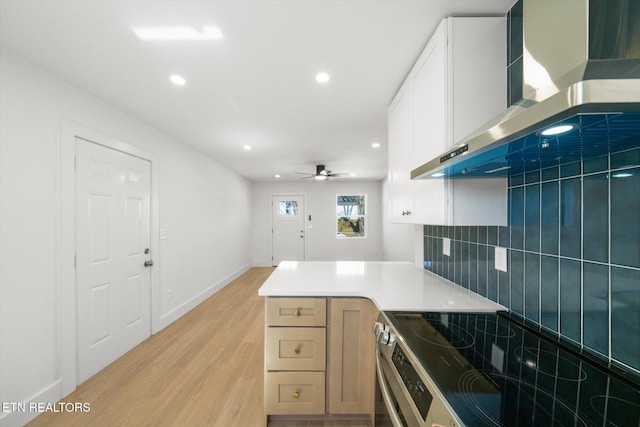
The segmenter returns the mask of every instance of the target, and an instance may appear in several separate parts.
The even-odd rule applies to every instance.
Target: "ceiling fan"
[[[326,169],[324,165],[316,165],[316,173],[314,174],[298,172],[294,173],[302,175],[308,175],[299,179],[308,179],[313,178],[317,180],[325,180],[330,179],[338,176],[347,175],[347,173],[334,173],[330,170]]]

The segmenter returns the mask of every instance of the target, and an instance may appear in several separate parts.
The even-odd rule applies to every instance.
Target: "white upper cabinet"
[[[393,222],[420,224],[465,225],[506,225],[507,204],[506,179],[410,180],[410,171],[436,157],[506,108],[506,17],[457,17],[443,19],[399,90],[389,108],[389,167],[390,213]]]

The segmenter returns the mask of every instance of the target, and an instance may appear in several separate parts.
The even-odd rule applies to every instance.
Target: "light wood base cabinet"
[[[335,420],[336,416],[350,416],[359,415],[368,420],[373,420],[375,381],[375,340],[370,330],[377,314],[375,306],[368,299],[358,298],[284,298],[270,297],[266,299],[265,346],[265,421],[268,426],[270,414],[280,416],[313,415]]]
[[[335,414],[367,414],[372,412],[374,398],[375,376],[375,341],[371,329],[375,319],[374,312],[375,308],[369,300],[352,298],[331,298],[330,303],[330,318],[328,330],[329,337],[328,386],[328,412]]]

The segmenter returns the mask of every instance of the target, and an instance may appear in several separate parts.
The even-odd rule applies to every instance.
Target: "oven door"
[[[418,422],[413,422],[413,417],[405,417],[405,413],[411,415],[411,411],[408,405],[398,387],[401,387],[393,374],[392,368],[386,358],[377,349],[376,354],[376,388],[377,392],[375,422],[375,427],[410,427],[419,426]]]
[[[376,393],[375,416],[375,427],[402,427],[402,424],[396,410],[397,405],[394,398],[390,393],[388,384],[380,365],[380,355],[377,351],[376,358]]]

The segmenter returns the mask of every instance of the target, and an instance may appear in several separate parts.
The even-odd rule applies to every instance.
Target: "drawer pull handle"
[[[296,347],[294,350],[294,351],[296,354],[300,354],[301,350],[300,347]]]
[[[293,393],[293,397],[296,399],[298,399],[300,397],[300,393],[297,391]]]
[[[300,309],[296,309],[294,313],[294,316],[298,317],[301,316],[301,312]]]

